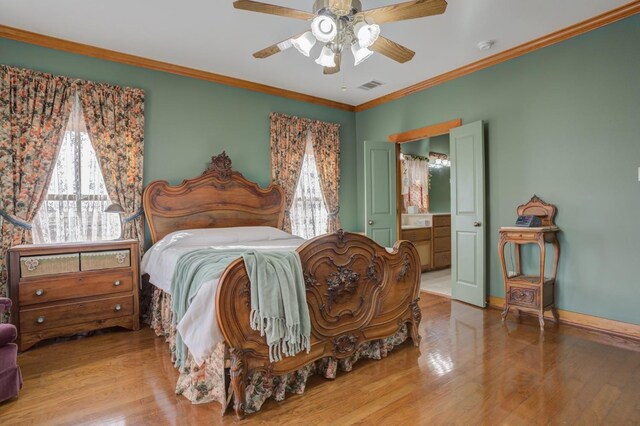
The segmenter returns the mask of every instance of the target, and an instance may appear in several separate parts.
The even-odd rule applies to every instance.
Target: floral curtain
[[[314,151],[320,184],[325,204],[328,211],[328,232],[334,232],[340,228],[339,211],[340,167],[340,140],[339,136],[340,124],[317,121],[311,123],[311,138]]]
[[[305,153],[306,137],[310,124],[310,120],[276,113],[272,113],[270,117],[270,136],[272,181],[280,186],[285,191],[285,206],[286,206],[283,230],[291,233],[291,216],[290,212]]]
[[[29,70],[0,65],[0,225],[1,229],[0,262],[0,296],[6,295],[6,250],[14,245],[31,242],[30,223],[34,218],[40,207],[47,190],[51,175],[71,108],[73,95],[73,82],[69,79]]]
[[[142,209],[143,177],[144,119],[144,91],[139,89],[114,86],[84,81],[79,83],[79,94],[89,135],[99,161],[108,195],[112,202],[120,204],[125,210],[125,222],[130,222],[129,226],[125,225],[125,238],[139,239],[141,251],[144,244]]]

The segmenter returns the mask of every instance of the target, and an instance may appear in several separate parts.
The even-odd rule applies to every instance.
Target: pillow
[[[243,242],[273,240],[277,240],[294,238],[294,236],[279,229],[265,226],[254,226],[250,227],[237,227],[197,229],[176,231],[164,237],[159,243],[164,242],[164,245],[186,245],[193,246],[226,244]]]

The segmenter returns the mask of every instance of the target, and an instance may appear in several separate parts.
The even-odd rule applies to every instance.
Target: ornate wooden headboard
[[[241,173],[232,170],[230,158],[224,152],[212,158],[212,163],[202,176],[184,181],[176,186],[171,186],[167,181],[159,180],[151,182],[145,189],[143,197],[144,210],[150,229],[153,244],[170,233],[178,230],[243,226],[264,226],[281,227],[284,217],[284,193],[279,186],[272,184],[265,189],[243,177]]]

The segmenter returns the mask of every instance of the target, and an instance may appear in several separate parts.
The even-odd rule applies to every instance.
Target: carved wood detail
[[[398,280],[403,280],[411,270],[411,259],[407,256],[406,252],[403,256],[402,261],[402,266],[399,272],[398,273]]]
[[[415,345],[420,343],[419,328],[421,313],[418,305],[420,276],[420,268],[407,266],[411,264],[419,265],[419,258],[414,246],[407,241],[396,243],[392,254],[365,236],[346,232],[341,233],[335,232],[309,240],[298,249],[305,275],[306,295],[312,325],[311,348],[309,353],[301,353],[270,364],[265,338],[251,328],[249,322],[250,307],[246,306],[246,287],[248,279],[242,258],[232,262],[221,276],[216,295],[216,315],[226,342],[232,347],[242,350],[244,365],[244,378],[248,377],[253,371],[270,371],[275,375],[287,374],[321,358],[329,356],[340,358],[350,356],[363,342],[392,336],[402,324],[409,324],[411,337]],[[331,309],[327,308],[331,298]]]
[[[355,335],[349,334],[351,335],[345,335],[341,336],[334,340],[334,350],[336,354],[341,355],[350,354],[356,350],[358,339]]]
[[[208,168],[203,174],[211,174],[221,180],[230,180],[232,173],[232,162],[230,158],[226,155],[226,151],[224,151],[220,154],[212,157],[212,160]]]
[[[154,243],[171,232],[182,230],[239,226],[264,226],[281,227],[284,217],[284,193],[280,187],[273,184],[264,189],[243,177],[239,172],[232,170],[230,158],[223,153],[212,158],[212,164],[204,174],[197,178],[184,180],[181,184],[174,186],[163,180],[152,181],[145,189],[143,197],[144,209]]]
[[[229,352],[230,354],[230,375],[231,383],[234,395],[234,409],[238,418],[240,419],[244,418],[245,388],[244,382],[245,380],[245,368],[242,351],[232,347]]]
[[[332,263],[336,266],[337,270],[331,273],[326,281],[327,287],[327,311],[330,312],[333,305],[341,299],[350,295],[352,295],[356,292],[360,278],[359,274],[347,266],[354,259],[349,259],[347,265],[336,265],[331,258]]]
[[[511,288],[509,292],[509,298],[511,302],[531,304],[535,303],[536,290],[532,288],[531,289],[523,288]]]

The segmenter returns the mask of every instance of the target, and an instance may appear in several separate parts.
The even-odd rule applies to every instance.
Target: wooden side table
[[[540,328],[544,331],[544,314],[545,310],[551,310],[555,322],[559,322],[559,316],[555,304],[555,289],[560,250],[557,234],[560,230],[553,221],[557,210],[555,206],[546,203],[535,195],[528,203],[518,207],[517,211],[518,215],[535,215],[541,219],[542,226],[533,228],[517,227],[500,227],[499,255],[502,267],[505,290],[505,303],[501,318],[504,322],[512,306],[516,310],[537,314],[539,320]],[[522,273],[521,264],[520,247],[524,244],[537,244],[540,250],[539,274],[535,275],[526,275]],[[513,243],[515,247],[516,264],[514,274],[510,274],[506,266],[504,248],[507,243]],[[546,262],[546,244],[552,244],[555,252],[551,276],[546,276],[545,272]]]

